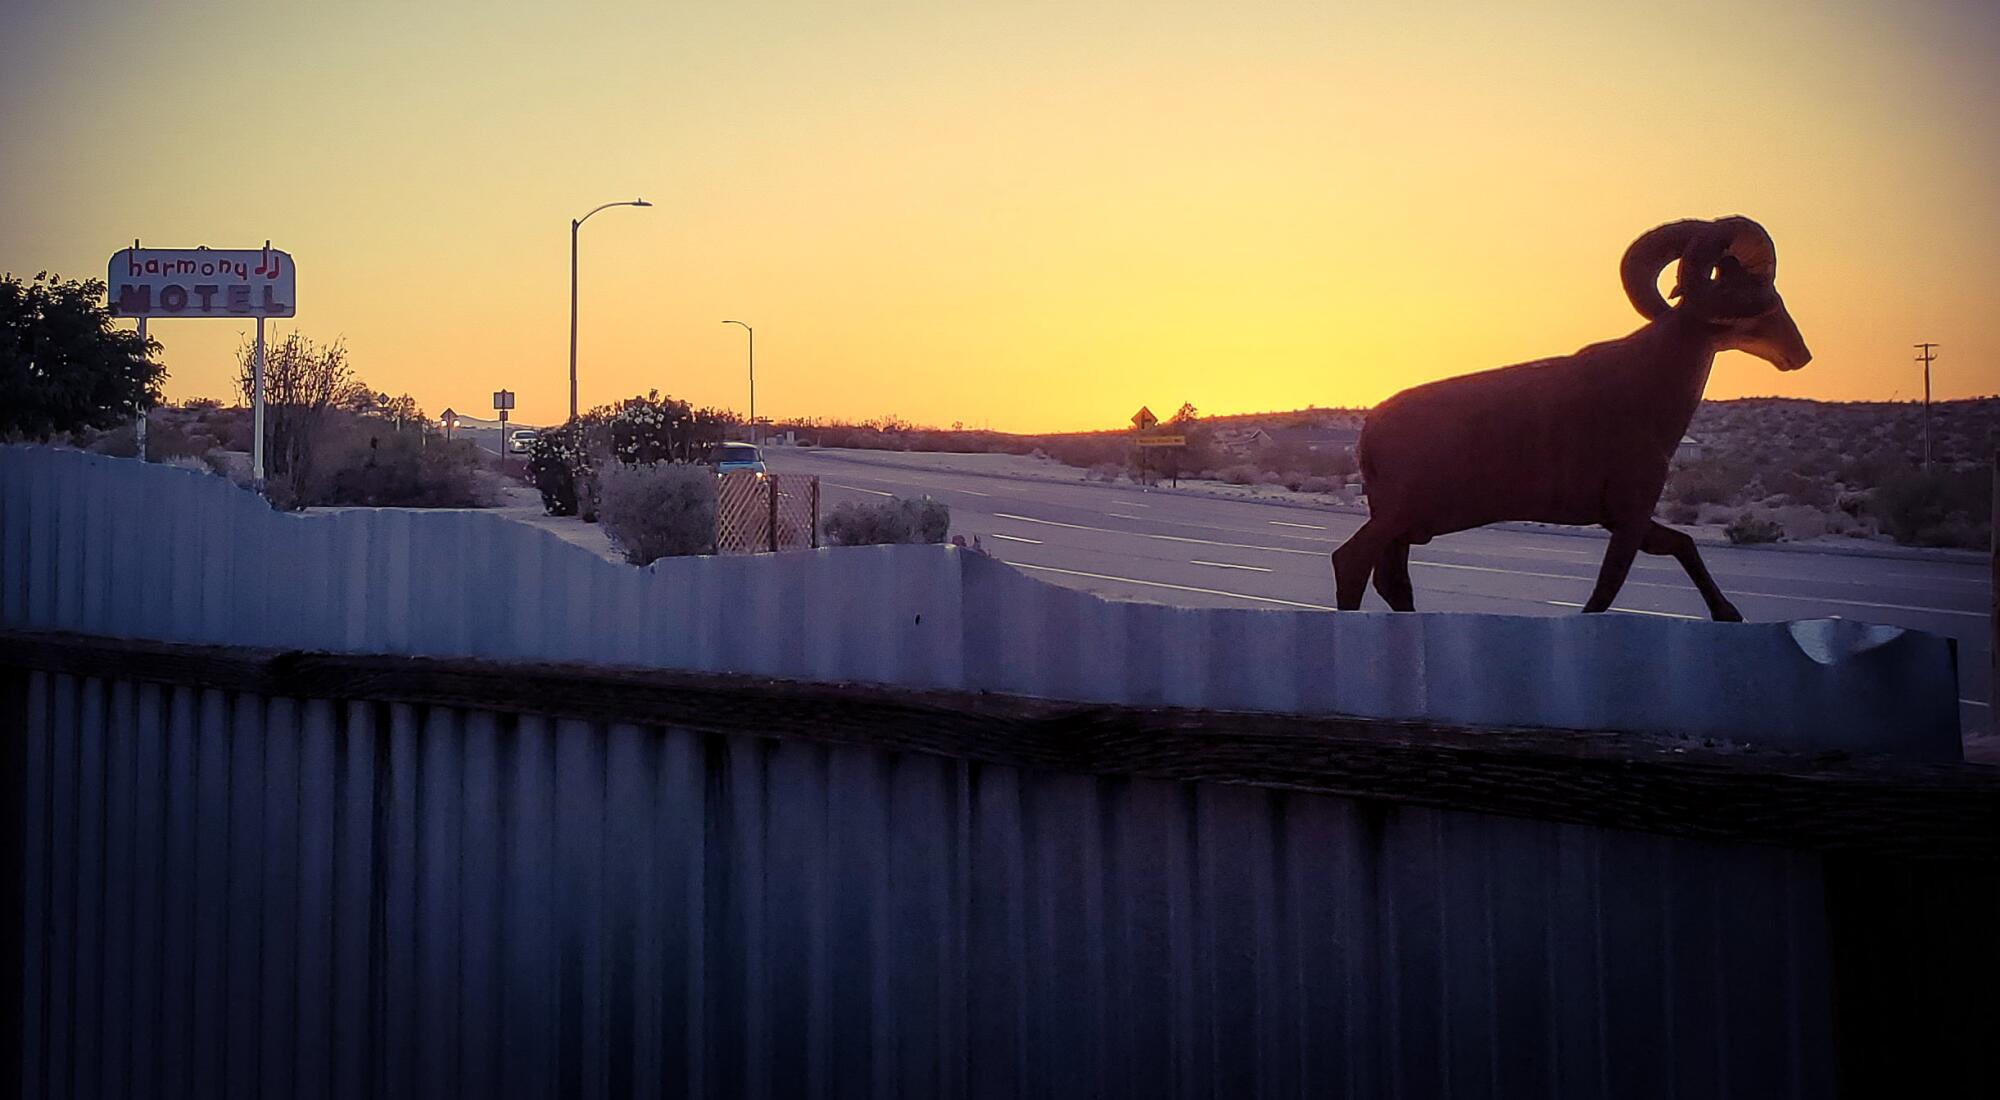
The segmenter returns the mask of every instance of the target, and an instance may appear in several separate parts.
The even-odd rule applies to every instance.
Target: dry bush
[[[1784,528],[1776,521],[1745,510],[1725,527],[1724,534],[1732,544],[1743,545],[1776,542],[1785,536]]]
[[[1801,541],[1819,538],[1829,532],[1828,514],[1824,509],[1802,504],[1782,506],[1774,511],[1772,519],[1782,528],[1787,539],[1793,541]]]
[[[835,507],[823,524],[823,532],[829,545],[870,545],[944,542],[949,532],[949,509],[944,503],[927,498],[894,498],[878,503],[844,502]]]
[[[710,553],[716,538],[716,478],[709,468],[694,465],[660,463],[634,466],[614,464],[602,474],[599,517],[606,534],[632,564],[644,566],[665,557]]]
[[[486,503],[480,490],[478,448],[467,440],[448,441],[412,428],[401,432],[389,430],[370,436],[364,445],[350,447],[339,455],[338,464],[323,472],[324,487],[311,489],[311,496],[297,503],[386,507],[445,508],[481,507]],[[266,486],[283,478],[296,497],[295,475],[275,475]]]

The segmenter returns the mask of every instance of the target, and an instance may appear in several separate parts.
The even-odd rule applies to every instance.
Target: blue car
[[[722,443],[712,449],[709,456],[709,462],[719,474],[735,471],[751,471],[762,477],[767,471],[766,465],[758,448],[754,445],[746,443]]]

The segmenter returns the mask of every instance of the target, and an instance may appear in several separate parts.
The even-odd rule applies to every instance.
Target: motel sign
[[[132,247],[112,254],[107,271],[107,304],[112,315],[137,318],[137,333],[144,340],[149,318],[196,317],[254,319],[256,323],[252,371],[252,478],[261,491],[265,478],[265,320],[295,316],[296,267],[289,254],[272,248],[268,239],[262,249],[143,249],[135,238]],[[140,452],[143,457],[145,416],[141,413],[138,430]]]
[[[268,247],[248,250],[192,249],[142,249],[135,246],[115,253],[108,264],[107,295],[110,311],[116,316],[140,318],[156,317],[287,318],[295,316],[296,267],[288,253]]]

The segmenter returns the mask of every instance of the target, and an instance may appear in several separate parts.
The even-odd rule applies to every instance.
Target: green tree
[[[9,274],[0,277],[0,437],[45,439],[56,433],[114,426],[137,417],[139,410],[159,403],[166,370],[152,358],[160,345],[131,331],[115,329],[104,299],[105,285],[99,280],[66,281],[44,272],[25,282]]]

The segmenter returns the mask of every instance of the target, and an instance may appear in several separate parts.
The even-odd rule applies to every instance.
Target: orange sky
[[[35,3],[9,11],[0,43],[0,270],[101,276],[110,253],[128,245],[286,248],[299,262],[299,328],[316,338],[344,337],[364,379],[437,410],[484,411],[498,386],[517,390],[520,422],[560,420],[567,403],[568,221],[601,202],[643,195],[654,208],[606,210],[583,228],[580,374],[586,407],[655,387],[700,403],[744,407],[742,318],[757,326],[759,413],[982,424],[1016,431],[1117,427],[1140,403],[1221,412],[1372,403],[1414,382],[1573,349],[1637,326],[1616,282],[1617,257],[1636,233],[1666,219],[1742,212],[1763,221],[1778,241],[1781,287],[1818,359],[1796,375],[1728,354],[1709,392],[1876,400],[1921,394],[1912,342],[1940,341],[1939,396],[2000,392],[2000,65],[2000,16],[1990,2],[1615,5],[1585,2],[1479,6],[1333,3],[1255,4],[528,5]],[[193,320],[157,323],[174,397],[228,393],[238,322]]]

